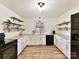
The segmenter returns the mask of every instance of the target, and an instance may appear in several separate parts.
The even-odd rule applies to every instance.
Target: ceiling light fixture
[[[45,4],[44,2],[43,2],[38,2],[38,7],[39,5],[41,9]]]
[[[40,11],[40,12],[44,9],[45,5],[45,3],[43,2],[38,2],[38,7]]]

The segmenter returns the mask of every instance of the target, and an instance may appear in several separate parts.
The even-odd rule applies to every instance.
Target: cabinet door
[[[26,38],[24,36],[18,39],[18,56],[26,46],[27,45]]]
[[[41,38],[40,37],[36,37],[35,42],[36,45],[41,45]]]
[[[70,59],[71,49],[70,51],[71,47],[70,44],[71,46],[70,42],[71,41],[67,39],[66,42],[66,56]]]
[[[59,46],[59,36],[55,35],[54,36],[54,43],[58,48]]]
[[[66,55],[66,39],[62,38],[62,49],[64,54]]]
[[[29,45],[29,36],[24,36],[26,42],[24,43],[27,45]]]
[[[29,44],[27,45],[46,45],[46,40],[45,36],[29,36]]]
[[[41,45],[46,45],[46,36],[45,35],[41,37]]]
[[[17,52],[18,50],[18,55],[21,53],[22,49],[22,43],[21,39],[22,38],[18,39],[18,49]]]
[[[66,56],[66,39],[62,38],[61,36],[55,35],[54,45],[55,44]]]
[[[58,41],[56,35],[54,35],[54,45],[58,46],[57,45]]]
[[[29,36],[30,40],[29,42],[30,44],[28,45],[37,45],[42,44],[40,42],[40,38],[37,36]]]

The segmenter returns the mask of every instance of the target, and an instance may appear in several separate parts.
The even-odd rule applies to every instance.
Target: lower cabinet
[[[64,53],[64,55],[68,57],[70,59],[70,54],[69,56],[70,53],[70,49],[69,51],[70,47],[69,49],[70,45],[71,44],[67,42],[67,41],[68,40],[60,36],[56,35],[54,37],[54,46],[55,44],[57,48]]]
[[[18,51],[17,49],[18,52],[18,56],[27,45],[27,40],[25,36],[23,36],[19,38],[18,41]]]
[[[46,43],[45,34],[44,36],[40,35],[42,36],[38,35],[40,36],[36,35],[32,35],[34,36],[30,35],[28,36],[27,34],[27,36],[23,36],[19,38],[18,39],[18,55],[21,53],[24,48],[28,45],[46,45]]]
[[[46,45],[46,42],[45,35],[43,36],[37,35],[33,35],[35,36],[29,36],[29,44],[27,45]]]

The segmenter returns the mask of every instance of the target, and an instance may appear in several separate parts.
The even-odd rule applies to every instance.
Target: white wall
[[[45,29],[45,33],[48,34],[49,34],[53,31],[51,30],[55,30],[56,25],[55,27],[57,20],[56,22],[56,18],[42,18],[41,21],[44,22]],[[36,22],[40,19],[34,18],[23,18],[25,22],[26,33],[28,34],[32,34],[32,30],[36,29],[35,28]]]
[[[20,19],[22,18],[15,13],[9,9],[4,6],[5,5],[0,4],[0,34],[2,32],[6,33],[3,31],[3,24],[2,26],[3,21],[6,21],[4,20],[9,19],[9,17],[13,16],[14,17],[20,18]],[[6,34],[6,38],[10,38],[14,36],[18,35],[18,32],[9,32],[7,33]]]

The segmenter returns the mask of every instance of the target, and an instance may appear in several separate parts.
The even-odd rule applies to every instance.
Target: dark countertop
[[[13,40],[15,41],[12,41],[6,44],[2,43],[4,44],[0,44],[0,52],[4,51],[12,46],[17,44],[17,40]]]

